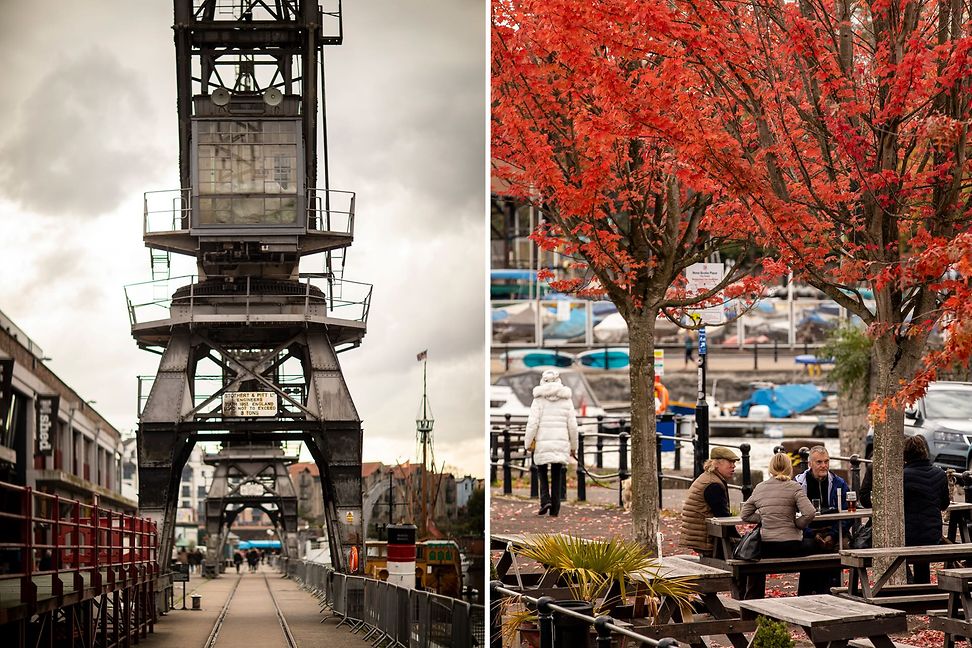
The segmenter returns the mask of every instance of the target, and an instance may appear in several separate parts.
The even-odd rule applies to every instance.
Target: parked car
[[[953,468],[960,471],[972,470],[972,394],[972,383],[941,381],[929,384],[926,395],[905,408],[904,431],[906,436],[918,434],[924,437],[928,445],[932,462],[944,468]],[[873,451],[873,434],[869,433],[866,439],[865,457],[870,458]]]

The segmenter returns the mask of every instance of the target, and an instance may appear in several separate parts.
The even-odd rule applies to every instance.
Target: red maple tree
[[[542,247],[576,257],[585,275],[552,282],[556,288],[584,296],[604,296],[613,302],[628,325],[630,343],[632,514],[635,540],[654,548],[658,523],[653,351],[657,318],[703,300],[747,295],[753,288],[753,238],[740,228],[744,204],[728,195],[689,159],[694,153],[683,147],[690,139],[683,130],[682,103],[692,100],[682,72],[665,64],[673,45],[651,41],[652,21],[670,19],[662,3],[642,3],[641,23],[631,23],[629,2],[578,3],[573,0],[498,0],[493,6],[492,53],[492,152],[495,174],[508,183],[507,194],[538,206],[544,218],[533,239]],[[687,295],[682,277],[686,267],[706,260],[734,243],[736,262],[718,287],[700,294]]]
[[[972,202],[968,140],[972,36],[968,3],[957,0],[871,0],[799,0],[793,3],[762,0],[685,0],[666,4],[673,17],[658,38],[681,46],[671,65],[695,74],[687,83],[700,89],[701,101],[685,106],[684,118],[697,138],[700,167],[708,170],[710,179],[750,208],[752,233],[796,276],[816,287],[865,323],[874,342],[871,370],[874,430],[875,546],[894,546],[904,543],[902,486],[903,401],[915,397],[938,368],[959,359],[969,360],[969,265],[967,240]],[[952,334],[943,351],[927,354],[930,332],[945,325]]]

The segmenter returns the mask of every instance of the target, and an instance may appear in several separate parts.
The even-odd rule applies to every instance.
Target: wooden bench
[[[948,595],[947,609],[929,612],[929,628],[937,630],[942,630],[945,634],[944,648],[953,648],[957,637],[968,637],[972,636],[972,583],[972,569],[964,568],[957,569],[944,569],[938,571],[938,587]]]
[[[875,648],[874,644],[868,639],[855,639],[848,642],[852,648]],[[894,648],[920,648],[911,644],[894,641],[892,641]]]
[[[815,646],[837,648],[846,646],[851,639],[868,638],[873,648],[894,648],[894,642],[889,638],[889,634],[907,631],[907,620],[904,612],[844,599],[830,595],[813,595],[807,596],[748,600],[738,601],[743,620],[764,616],[798,626],[804,631]]]
[[[848,590],[839,592],[841,598],[882,605],[912,613],[926,614],[929,609],[940,608],[947,601],[948,593],[930,584],[910,584],[892,585],[888,583],[896,573],[905,568],[908,563],[921,562],[941,562],[948,566],[960,560],[972,558],[972,543],[903,547],[858,549],[845,549],[840,552],[841,563],[851,571]],[[876,573],[872,570],[875,559],[886,559],[890,561],[882,573]]]

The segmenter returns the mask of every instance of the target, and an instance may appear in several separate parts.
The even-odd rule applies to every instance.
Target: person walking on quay
[[[792,480],[792,461],[786,453],[778,453],[773,456],[768,466],[770,478],[757,485],[748,499],[742,504],[741,517],[744,522],[760,524],[761,558],[790,557],[805,555],[808,549],[803,542],[803,532],[816,515],[813,505],[800,485]],[[747,584],[747,598],[763,598],[765,594],[765,574],[751,575]],[[802,517],[795,517],[798,511]]]
[[[562,482],[564,471],[570,457],[576,457],[578,438],[577,422],[570,388],[563,385],[556,370],[547,370],[542,375],[540,383],[533,391],[534,398],[526,426],[525,446],[533,452],[533,461],[537,471],[541,503],[538,514],[557,517],[560,511]],[[548,482],[548,465],[551,473]]]
[[[239,575],[240,570],[243,560],[242,552],[238,550],[233,553],[233,562],[235,566],[237,572]]]
[[[689,362],[694,362],[694,345],[693,340],[691,334],[686,334],[684,345],[684,362],[683,366],[688,366]]]
[[[714,544],[706,529],[706,519],[710,517],[725,517],[730,515],[730,505],[728,483],[732,478],[739,457],[730,449],[722,447],[713,447],[710,452],[710,457],[704,464],[704,471],[691,485],[687,492],[681,515],[681,526],[679,538],[679,547],[688,549],[704,556],[713,556]]]
[[[836,512],[841,509],[840,502],[845,501],[849,487],[843,479],[829,470],[829,453],[823,445],[811,447],[809,454],[809,468],[795,478],[800,485],[817,512]],[[841,549],[838,545],[840,534],[838,523],[831,525],[810,525],[804,531],[804,546],[807,554],[835,552]],[[809,571],[801,574],[798,589],[798,595],[815,594],[829,594],[832,586],[840,585],[840,569]],[[849,529],[849,520],[844,524]]]

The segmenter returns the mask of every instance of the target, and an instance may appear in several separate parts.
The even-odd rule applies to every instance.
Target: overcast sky
[[[357,192],[355,241],[349,252],[345,278],[375,284],[367,335],[361,347],[339,356],[364,427],[364,459],[391,462],[414,457],[416,416],[421,396],[421,368],[415,353],[429,349],[429,392],[435,419],[435,455],[461,472],[484,476],[485,292],[485,4],[483,0],[430,0],[410,4],[391,0],[345,0],[344,9],[345,44],[325,49],[331,187]],[[0,100],[0,309],[44,349],[52,369],[122,432],[136,428],[136,375],[155,375],[159,356],[138,350],[130,332],[123,285],[151,279],[148,250],[142,244],[142,193],[178,187],[175,72],[171,2],[45,2],[0,2],[0,56],[5,68]],[[172,275],[194,273],[194,263],[186,257]]]

